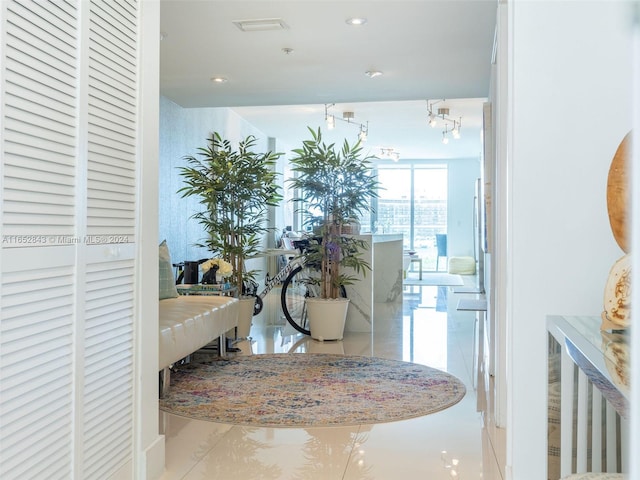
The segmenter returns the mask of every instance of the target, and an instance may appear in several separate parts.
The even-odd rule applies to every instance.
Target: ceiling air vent
[[[287,29],[288,27],[286,23],[282,19],[276,18],[272,18],[270,19],[239,20],[233,21],[233,23],[241,30],[247,32],[256,31],[279,30]]]

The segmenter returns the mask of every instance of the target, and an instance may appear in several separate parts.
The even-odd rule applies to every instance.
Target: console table
[[[600,331],[601,321],[600,316],[548,316],[546,329],[560,351],[560,475],[563,477],[571,473],[582,473],[588,470],[588,451],[592,451],[590,471],[618,472],[625,469],[627,455],[624,447],[629,406],[629,390],[626,363],[628,352],[625,334],[613,331]],[[603,418],[602,400],[606,405]],[[607,452],[603,465],[602,452]],[[550,356],[554,352],[550,341]],[[550,379],[555,375],[550,369]],[[576,427],[574,446],[574,423]],[[577,374],[577,386],[574,380]],[[603,432],[605,440],[602,444]],[[572,451],[576,452],[573,459]],[[619,421],[620,433],[617,427]]]
[[[207,295],[230,296],[235,296],[237,291],[237,287],[226,284],[179,284],[175,286],[180,295]]]

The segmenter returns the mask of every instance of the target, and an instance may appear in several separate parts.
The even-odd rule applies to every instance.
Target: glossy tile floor
[[[346,333],[343,341],[321,343],[291,332],[279,320],[277,292],[273,291],[266,297],[263,312],[254,318],[250,339],[237,344],[243,351],[235,355],[290,352],[320,352],[370,355],[419,363],[447,371],[462,380],[467,388],[467,394],[460,403],[441,412],[405,421],[355,427],[308,428],[257,428],[228,425],[188,419],[160,412],[160,423],[166,437],[166,469],[162,480],[176,479],[193,480],[236,478],[241,479],[369,480],[380,479],[474,479],[503,480],[504,431],[492,427],[491,412],[481,411],[492,393],[485,386],[482,364],[474,361],[478,351],[476,337],[483,315],[472,311],[457,311],[459,298],[478,298],[478,295],[454,293],[454,287],[404,286],[402,305],[376,304],[373,333]],[[475,277],[464,277],[465,285],[473,285]]]

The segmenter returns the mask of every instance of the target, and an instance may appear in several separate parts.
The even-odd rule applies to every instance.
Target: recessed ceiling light
[[[367,23],[367,19],[362,17],[354,17],[346,19],[346,23],[349,25],[353,25],[355,26],[359,25],[363,25]]]
[[[371,71],[366,71],[365,74],[366,75],[371,78],[374,78],[383,75],[383,72],[375,70],[369,70]]]
[[[228,80],[227,78],[220,76],[215,76],[210,79],[211,81],[212,82],[218,84],[226,83]]]
[[[233,24],[237,26],[241,30],[246,32],[253,31],[280,30],[288,28],[287,24],[281,19],[277,18],[270,18],[268,19],[240,20],[233,21]]]

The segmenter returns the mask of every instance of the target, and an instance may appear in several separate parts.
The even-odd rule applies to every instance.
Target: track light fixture
[[[458,120],[450,118],[450,109],[443,106],[439,107],[434,112],[434,106],[442,102],[445,102],[445,99],[432,101],[427,100],[428,118],[428,122],[431,127],[434,128],[439,124],[443,124],[444,126],[442,142],[446,145],[449,141],[448,136],[449,132],[454,139],[460,139],[460,133],[462,115]]]
[[[399,152],[396,152],[393,148],[387,147],[382,147],[380,157],[383,158],[390,159],[396,162],[398,161],[400,157]]]
[[[449,126],[445,125],[445,130],[441,133],[443,133],[442,142],[443,144],[447,144],[449,143],[449,139],[447,136],[448,131],[448,127]]]
[[[364,125],[360,125],[360,131],[358,137],[361,142],[365,142],[367,140],[368,136],[368,122],[366,128]]]
[[[335,104],[325,104],[325,121],[329,130],[335,129],[335,125],[336,119],[359,127],[358,139],[362,142],[366,141],[368,136],[368,121],[365,125],[354,121],[355,115],[353,111],[347,111],[343,112],[342,117],[338,117],[330,113],[329,109],[335,106]]]
[[[327,125],[327,129],[329,130],[333,130],[335,127],[335,118],[333,115],[329,115],[325,114],[325,120]]]

